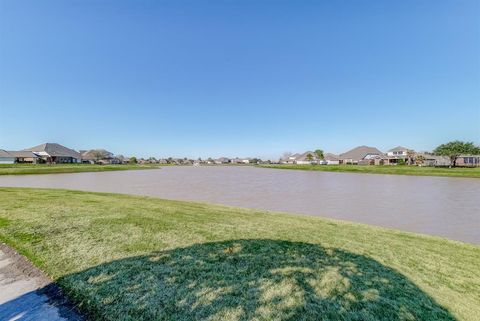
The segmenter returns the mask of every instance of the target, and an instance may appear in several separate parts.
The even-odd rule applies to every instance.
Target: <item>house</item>
[[[451,166],[451,161],[449,157],[447,156],[443,156],[433,155],[426,153],[417,153],[416,156],[416,163],[420,166]]]
[[[23,150],[23,152],[32,152],[37,158],[39,162],[54,163],[81,163],[81,154],[74,150],[68,148],[56,143],[46,143],[40,145]]]
[[[82,150],[80,151],[82,162],[82,163],[86,163],[95,164],[95,163],[102,164],[120,164],[121,160],[117,158],[114,157],[114,154],[104,149],[92,149],[92,150],[85,151],[87,150]]]
[[[456,165],[456,166],[471,167],[480,167],[480,156],[478,155],[461,155],[457,158]]]
[[[14,164],[16,159],[15,160],[15,156],[8,152],[2,149],[0,149],[0,164]]]
[[[375,158],[380,163],[379,157],[384,157],[384,155],[381,151],[374,147],[364,146],[360,146],[339,155],[339,164],[356,164],[368,162],[370,164],[375,163]],[[373,159],[373,162],[369,161]]]
[[[295,158],[294,163],[295,164],[302,165],[313,164],[318,163],[318,158],[315,153],[311,151],[308,151],[304,153]]]
[[[15,158],[15,163],[37,163],[38,161],[38,156],[33,153],[34,152],[28,151],[9,151],[9,153],[13,155]]]
[[[297,154],[289,155],[288,155],[280,159],[279,162],[281,164],[294,164],[297,158],[301,156],[300,154],[296,153]]]
[[[213,162],[216,164],[226,164],[230,163],[230,159],[225,157],[221,157],[217,159]]]
[[[408,163],[410,156],[410,160],[413,160],[414,151],[405,147],[401,146],[398,146],[394,148],[389,150],[386,154],[387,158],[386,165],[395,165],[401,162]]]
[[[324,164],[331,165],[338,165],[339,163],[339,156],[331,153],[326,153],[324,156]]]

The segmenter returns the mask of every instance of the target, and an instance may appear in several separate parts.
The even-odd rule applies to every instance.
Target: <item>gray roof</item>
[[[38,157],[31,152],[31,151],[8,151],[8,153],[9,153],[15,157],[24,158],[34,158]]]
[[[37,146],[25,149],[24,151],[40,152],[45,152],[51,156],[58,157],[70,157],[74,158],[81,159],[81,154],[76,151],[68,148],[56,143],[46,143]]]
[[[308,151],[302,154],[297,157],[296,158],[297,161],[308,161],[307,156],[309,153],[312,157],[311,161],[312,160],[318,159],[317,158],[317,157],[315,153],[311,151]]]
[[[324,159],[330,161],[335,161],[339,160],[339,156],[331,153],[328,153],[324,154]]]
[[[389,150],[388,152],[400,151],[411,150],[407,148],[402,146],[398,146],[394,148]]]
[[[384,155],[381,151],[374,147],[364,146],[360,146],[339,155],[340,160],[341,159],[350,159],[358,161],[362,159],[369,154],[376,155]]]
[[[0,157],[6,157],[11,158],[16,156],[10,155],[12,154],[2,149],[0,149]]]

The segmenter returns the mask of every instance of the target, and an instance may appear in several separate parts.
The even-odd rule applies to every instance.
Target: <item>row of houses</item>
[[[280,159],[278,163],[287,164],[321,164],[330,165],[347,164],[370,165],[392,165],[405,164],[425,166],[451,166],[451,159],[447,156],[440,156],[425,152],[416,152],[413,150],[402,146],[398,146],[389,150],[385,153],[374,147],[364,146],[359,146],[344,153],[337,155],[331,153],[327,153],[320,159],[314,152],[310,151],[300,154],[287,155]],[[460,155],[457,160],[457,166],[480,166],[480,156],[476,155]]]
[[[19,151],[7,151],[0,148],[0,164],[27,163],[49,163],[53,164],[74,163],[90,163],[113,164],[118,164],[124,162],[121,158],[115,156],[110,152],[103,150],[88,150],[77,151],[66,147],[56,143],[46,143]]]

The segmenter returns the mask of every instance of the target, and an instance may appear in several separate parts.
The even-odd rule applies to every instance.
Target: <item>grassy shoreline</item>
[[[311,217],[196,203],[114,194],[42,189],[0,188],[0,239],[27,257],[56,281],[77,305],[94,320],[167,320],[171,319],[194,320],[347,320],[351,319],[376,320],[475,320],[480,313],[478,303],[480,299],[480,247],[439,238],[365,225]]]
[[[363,173],[374,174],[410,175],[421,176],[431,176],[454,177],[480,178],[480,167],[472,168],[461,168],[429,167],[407,166],[382,166],[380,165],[376,166],[372,165],[368,166],[356,165],[308,165],[286,164],[277,164],[275,165],[259,165],[259,167],[280,169],[301,170],[315,171],[338,172]]]
[[[70,173],[89,172],[117,171],[126,170],[139,170],[161,168],[157,165],[141,165],[137,164],[119,165],[106,165],[84,164],[0,164],[0,175],[19,175],[42,174]]]

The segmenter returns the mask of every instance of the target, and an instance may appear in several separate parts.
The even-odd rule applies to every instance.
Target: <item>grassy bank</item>
[[[123,170],[151,169],[160,167],[157,165],[103,165],[81,164],[0,164],[0,175],[16,175],[39,174],[69,173],[86,172],[114,171]]]
[[[413,175],[426,176],[436,176],[461,177],[480,178],[480,167],[472,168],[457,168],[435,167],[402,166],[380,166],[344,165],[307,165],[285,164],[280,164],[278,165],[260,165],[264,167],[282,169],[305,170],[319,171],[338,172],[366,173],[375,174]]]
[[[76,303],[95,320],[390,320],[477,320],[480,313],[480,247],[452,241],[363,225],[323,219],[212,205],[123,195],[59,190],[0,188],[0,239],[18,250],[54,278]]]

